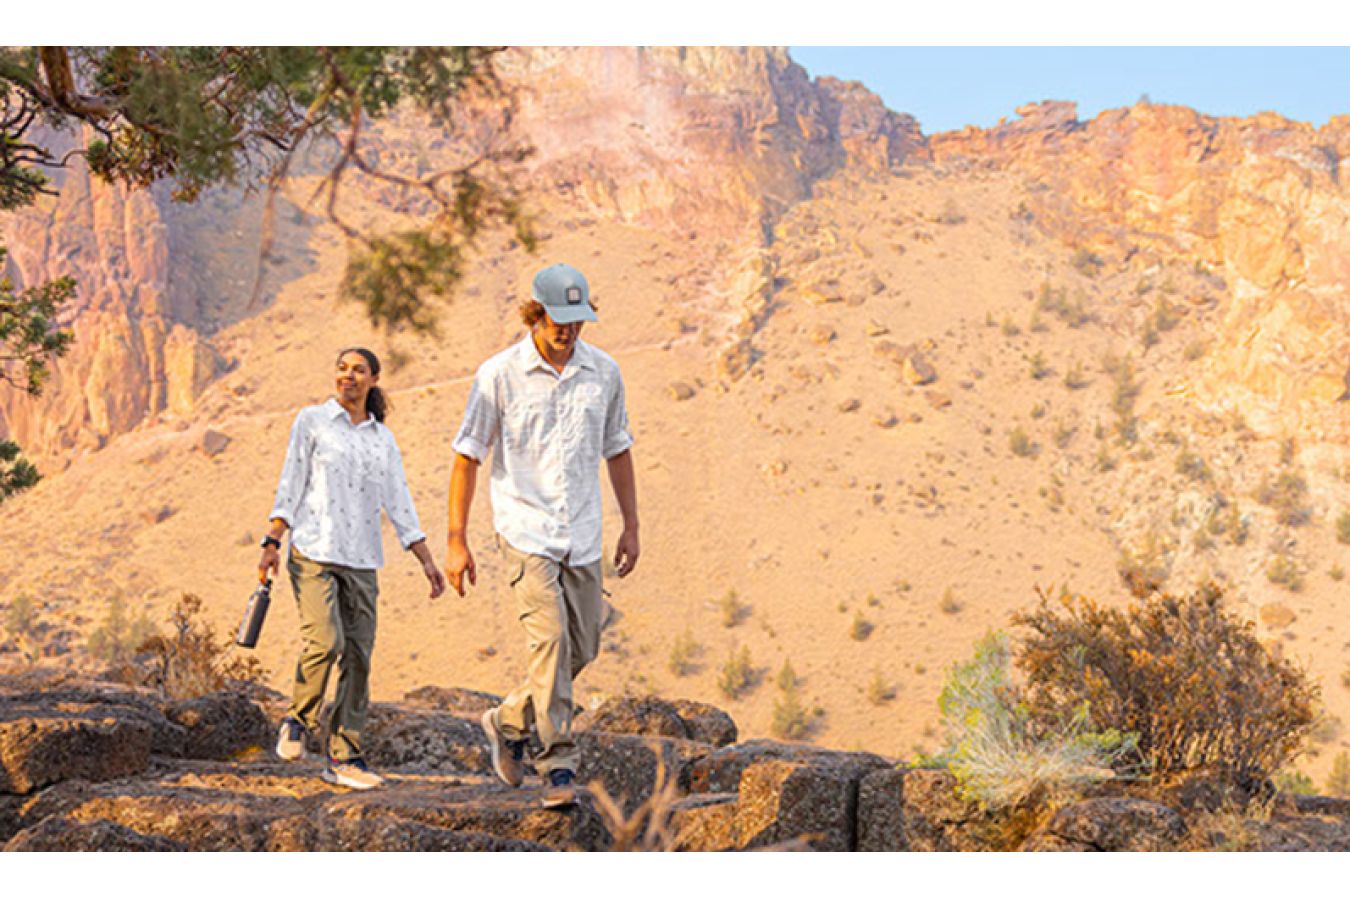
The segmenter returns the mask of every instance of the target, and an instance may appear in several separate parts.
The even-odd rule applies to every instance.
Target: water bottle
[[[270,605],[270,593],[272,581],[268,579],[251,595],[236,635],[235,642],[239,647],[255,648]]]

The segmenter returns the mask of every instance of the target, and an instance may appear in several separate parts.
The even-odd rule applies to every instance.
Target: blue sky
[[[961,128],[968,124],[990,127],[1003,117],[1014,118],[1016,106],[1044,99],[1077,101],[1079,118],[1086,121],[1104,109],[1131,105],[1146,93],[1152,102],[1185,105],[1210,115],[1247,116],[1266,109],[1320,126],[1332,115],[1350,114],[1350,48],[1277,47],[790,47],[791,56],[813,76],[826,75],[863,82],[893,110],[916,116],[926,134]]]

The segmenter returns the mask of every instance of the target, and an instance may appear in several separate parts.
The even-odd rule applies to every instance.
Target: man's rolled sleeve
[[[454,452],[483,463],[499,435],[500,421],[495,388],[491,377],[480,370],[471,388],[462,425],[452,445]]]
[[[394,527],[402,547],[406,550],[413,544],[425,539],[426,535],[420,528],[420,524],[407,480],[399,449],[390,433],[390,463],[386,470],[387,474],[382,487],[382,506]]]
[[[614,389],[606,412],[602,451],[602,456],[608,460],[628,450],[634,442],[630,429],[626,410],[625,391],[622,378],[616,376]]]
[[[308,480],[311,454],[312,432],[306,415],[304,410],[297,415],[292,427],[287,450],[269,519],[280,519],[286,522],[288,527],[294,526],[297,507],[303,495]]]

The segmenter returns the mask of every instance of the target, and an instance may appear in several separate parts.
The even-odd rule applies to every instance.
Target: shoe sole
[[[544,809],[560,809],[575,806],[579,799],[579,795],[575,792],[565,796],[549,796],[547,795],[542,798],[541,804]]]
[[[503,770],[503,757],[504,741],[493,720],[493,709],[488,709],[481,718],[480,722],[487,736],[493,769],[500,781],[511,787],[519,787],[523,782],[523,777],[512,781]]]
[[[287,761],[295,761],[305,758],[306,752],[302,746],[298,750],[293,752],[284,750],[279,743],[275,749],[275,754],[280,760]]]
[[[342,776],[329,770],[325,770],[321,775],[321,779],[327,783],[356,790],[371,790],[383,786],[383,782],[375,784],[371,784],[359,783],[346,779]]]

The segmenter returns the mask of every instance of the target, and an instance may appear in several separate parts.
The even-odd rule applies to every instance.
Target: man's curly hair
[[[543,305],[531,298],[521,302],[518,309],[522,321],[527,328],[531,329],[546,316],[546,311]],[[592,310],[599,310],[597,305],[593,300],[588,303]]]

